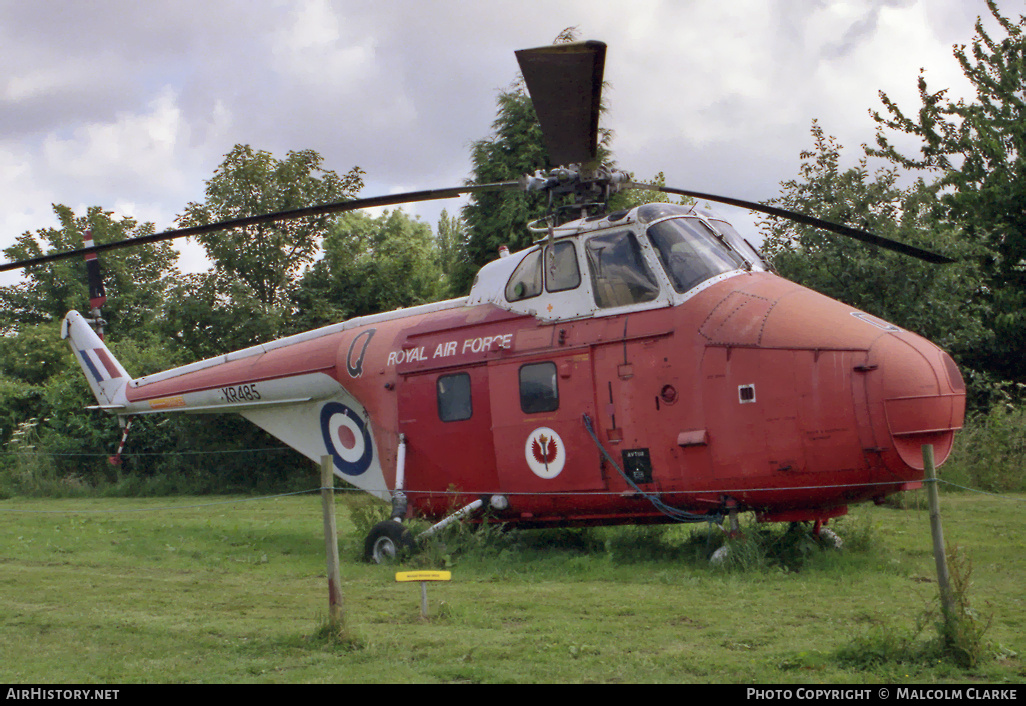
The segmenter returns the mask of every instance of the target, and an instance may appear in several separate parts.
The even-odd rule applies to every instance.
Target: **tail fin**
[[[131,379],[127,372],[111,353],[108,348],[82,315],[76,311],[69,311],[62,323],[62,338],[67,340],[86,377],[92,391],[101,408],[115,409],[125,405],[124,388]]]

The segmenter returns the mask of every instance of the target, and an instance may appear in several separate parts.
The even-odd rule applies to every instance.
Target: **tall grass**
[[[946,550],[954,607],[950,613],[941,607],[939,595],[925,604],[910,626],[875,626],[865,633],[854,636],[851,641],[836,650],[835,655],[840,663],[861,670],[869,670],[888,665],[906,665],[947,662],[962,669],[971,670],[998,656],[999,651],[986,640],[985,636],[992,624],[992,616],[983,616],[973,607],[971,594],[973,565],[964,548],[948,546]],[[926,630],[932,624],[937,632],[931,638]]]
[[[845,557],[867,554],[877,546],[873,527],[861,518],[844,518],[831,524],[843,537],[844,554],[836,552],[831,530],[815,537],[809,522],[789,525],[759,523],[747,516],[737,536],[728,535],[723,527],[711,524],[683,525],[668,524],[654,525],[520,530],[499,524],[456,522],[429,536],[420,534],[429,524],[412,521],[411,530],[418,539],[416,552],[402,560],[412,568],[438,569],[472,565],[478,569],[500,572],[513,563],[561,563],[571,572],[578,557],[586,557],[591,568],[600,571],[613,567],[627,567],[653,562],[669,562],[709,568],[721,573],[746,573],[766,571],[800,572],[809,564],[824,563],[824,556]],[[363,537],[373,524],[387,516],[385,506],[379,503],[369,506],[359,498],[350,498],[350,515],[356,527],[355,537]],[[709,562],[715,555],[723,560]]]
[[[952,453],[940,472],[941,479],[957,485],[993,492],[1026,492],[1026,405],[1015,406],[1009,403],[995,405],[989,412],[972,413],[968,416],[964,427],[956,436]]]

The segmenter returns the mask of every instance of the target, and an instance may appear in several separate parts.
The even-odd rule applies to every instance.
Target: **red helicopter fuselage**
[[[409,500],[405,516],[443,517],[481,497],[491,505],[493,519],[526,527],[656,522],[717,517],[730,510],[751,510],[766,521],[821,521],[843,514],[850,503],[881,499],[923,480],[922,444],[933,444],[938,464],[946,458],[964,415],[965,388],[953,359],[925,339],[775,275],[724,220],[703,212],[661,204],[563,226],[527,251],[499,259],[483,268],[469,297],[351,321],[138,380],[129,380],[103,346],[88,338],[86,325],[69,314],[65,329],[103,408],[125,415],[168,411],[239,412],[315,461],[330,454],[338,476],[383,499],[401,490]]]

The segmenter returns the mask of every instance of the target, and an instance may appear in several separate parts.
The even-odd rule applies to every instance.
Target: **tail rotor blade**
[[[788,210],[734,198],[657,185],[632,183],[625,188],[656,190],[665,193],[679,195],[736,206],[786,219],[849,237],[883,248],[935,264],[947,264],[955,261],[951,258],[897,241],[885,238],[866,231],[835,223]]]
[[[94,312],[98,312],[106,302],[106,296],[99,261],[95,252],[89,252],[85,255],[87,278],[89,288],[90,306]],[[94,247],[91,230],[86,230],[84,236],[84,249],[88,250]]]

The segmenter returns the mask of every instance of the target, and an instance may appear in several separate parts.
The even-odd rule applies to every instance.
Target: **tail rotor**
[[[104,336],[104,328],[106,323],[102,316],[102,308],[106,301],[106,296],[99,261],[96,252],[90,251],[85,254],[87,278],[89,289],[91,319],[87,320],[101,340]],[[84,234],[84,249],[93,248],[93,240],[91,230],[87,229]]]

